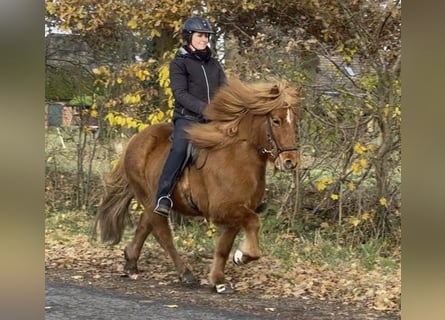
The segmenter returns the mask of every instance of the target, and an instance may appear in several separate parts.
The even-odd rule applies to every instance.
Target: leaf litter
[[[279,299],[297,298],[306,300],[313,299],[338,303],[342,305],[350,305],[364,307],[372,314],[372,310],[385,313],[396,320],[400,317],[401,278],[400,265],[395,272],[385,272],[385,269],[376,267],[372,270],[361,269],[354,264],[344,267],[325,265],[319,266],[310,262],[301,261],[295,266],[284,266],[277,260],[265,255],[259,260],[242,267],[236,266],[228,262],[226,266],[226,279],[231,282],[236,292],[256,295],[260,299],[273,301]],[[70,271],[72,281],[85,281],[90,284],[95,281],[101,281],[102,285],[113,287],[112,281],[106,282],[122,275],[124,262],[123,253],[125,242],[112,247],[92,240],[87,235],[77,234],[55,228],[47,228],[45,232],[45,269],[47,274]],[[136,282],[145,281],[148,288],[177,285],[179,281],[172,262],[157,244],[147,240],[143,248],[138,264],[140,273]],[[211,252],[200,257],[180,250],[180,254],[189,262],[201,285],[209,287],[208,274],[210,265],[207,256],[211,256]],[[274,305],[262,309],[270,313],[275,309]]]

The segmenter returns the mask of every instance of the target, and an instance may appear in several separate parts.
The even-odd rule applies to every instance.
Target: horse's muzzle
[[[295,169],[297,166],[299,161],[299,157],[295,155],[289,156],[285,156],[284,154],[280,154],[274,162],[275,167],[279,170],[284,171],[289,171]]]
[[[287,170],[291,170],[295,168],[297,164],[291,160],[287,159],[288,160],[285,160],[284,164],[284,168]]]

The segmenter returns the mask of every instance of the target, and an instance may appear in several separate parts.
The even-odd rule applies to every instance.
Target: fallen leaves
[[[377,267],[370,271],[360,268],[358,263],[352,263],[340,265],[317,265],[312,262],[301,259],[299,263],[293,266],[285,266],[276,258],[265,255],[259,260],[241,267],[228,263],[226,267],[226,280],[232,282],[234,289],[238,292],[250,293],[254,292],[264,299],[274,299],[286,297],[304,299],[315,298],[321,300],[337,301],[344,304],[360,304],[377,311],[400,312],[401,281],[400,266],[389,272],[385,269]],[[46,269],[69,269],[76,270],[76,274],[70,277],[76,281],[91,281],[96,280],[105,281],[110,277],[118,277],[122,274],[124,260],[123,253],[124,243],[111,247],[97,242],[92,242],[86,235],[74,235],[64,232],[59,229],[45,231],[45,263]],[[140,274],[134,277],[144,281],[151,280],[158,285],[168,285],[178,283],[178,278],[172,262],[159,246],[152,240],[147,240],[138,263]],[[209,260],[200,256],[189,255],[183,251],[179,253],[191,264],[195,275],[203,286],[209,286],[208,278]],[[263,309],[271,312],[275,311],[273,307]],[[172,308],[178,308],[173,304],[165,307]]]

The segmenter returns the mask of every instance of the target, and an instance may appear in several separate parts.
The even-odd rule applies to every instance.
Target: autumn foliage
[[[46,0],[46,25],[48,34],[62,31],[76,36],[86,45],[94,63],[83,63],[83,57],[78,57],[76,68],[86,71],[78,81],[83,82],[93,100],[92,107],[85,111],[98,118],[102,129],[94,136],[86,129],[70,139],[84,143],[81,151],[72,149],[73,161],[89,163],[78,167],[90,175],[78,175],[77,188],[59,195],[56,186],[70,185],[68,177],[75,179],[76,173],[63,168],[66,162],[61,157],[66,151],[47,145],[47,207],[49,211],[80,208],[93,212],[99,200],[101,176],[106,172],[95,168],[112,165],[118,153],[110,152],[116,143],[151,124],[170,121],[172,113],[173,99],[168,80],[168,65],[180,44],[180,32],[183,20],[193,14],[202,15],[208,18],[217,33],[211,39],[212,48],[229,76],[248,81],[281,78],[301,86],[304,99],[297,130],[302,162],[295,175],[273,174],[268,175],[267,208],[264,216],[280,219],[276,229],[297,238],[324,239],[338,246],[358,249],[371,243],[377,246],[379,255],[390,256],[399,251],[401,238],[401,77],[401,1],[384,1],[350,0],[345,1],[323,0],[200,1],[152,0],[145,1],[127,0]],[[67,192],[79,192],[83,187],[88,189],[82,201],[73,203],[78,196],[67,197]],[[325,290],[333,290],[337,284],[325,282]],[[47,59],[47,68],[54,67],[54,61]],[[84,81],[86,73],[92,81]]]

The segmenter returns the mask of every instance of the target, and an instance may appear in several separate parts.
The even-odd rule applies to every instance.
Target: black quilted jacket
[[[204,109],[216,92],[226,81],[226,77],[222,68],[218,61],[212,57],[206,61],[201,59],[192,53],[185,46],[180,48],[176,56],[170,64],[170,85],[172,89],[175,100],[173,120],[182,117],[187,118],[198,121],[203,120],[202,113]]]

